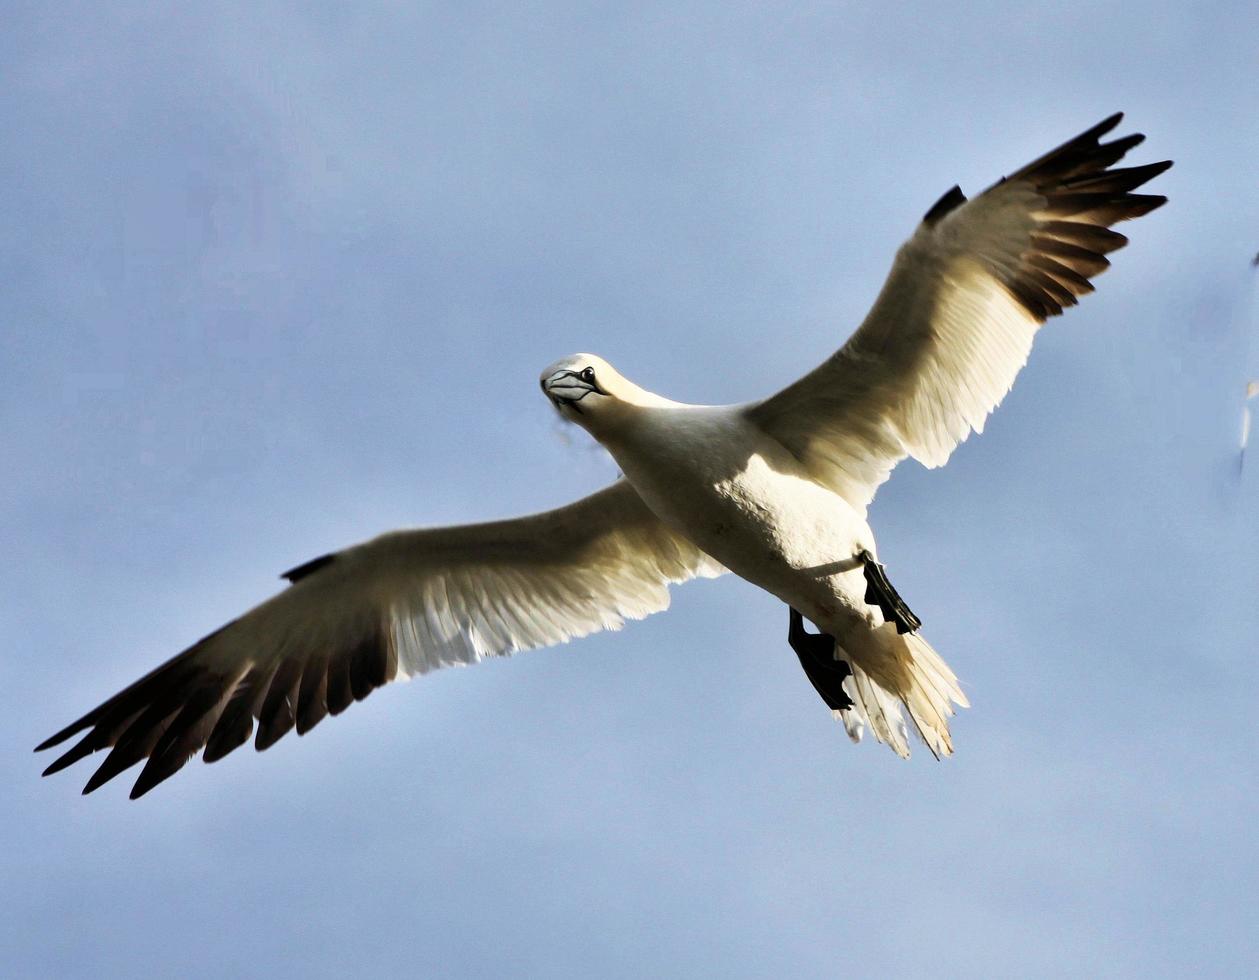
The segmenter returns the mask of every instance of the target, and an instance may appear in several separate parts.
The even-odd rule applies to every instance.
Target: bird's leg
[[[894,588],[887,577],[884,566],[876,561],[868,551],[863,550],[856,556],[862,563],[867,586],[864,598],[867,603],[878,605],[887,621],[895,623],[899,634],[916,632],[921,626],[921,621],[910,609]]]
[[[788,640],[808,678],[820,696],[832,710],[840,710],[853,707],[853,701],[842,688],[843,681],[852,673],[847,661],[836,659],[837,644],[834,637],[826,633],[812,634],[805,631],[802,614],[789,606],[790,615]]]

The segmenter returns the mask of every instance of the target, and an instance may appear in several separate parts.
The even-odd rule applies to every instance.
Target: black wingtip
[[[1115,185],[1118,190],[1131,190],[1144,184],[1171,168],[1175,162],[1171,160],[1164,160],[1149,164],[1104,172],[1095,178],[1083,178],[1086,184],[1091,181],[1111,179],[1123,177],[1125,182],[1121,185]]]
[[[99,770],[89,780],[82,789],[81,794],[85,796],[92,793],[111,778],[112,776],[103,776]]]
[[[1103,135],[1116,127],[1121,122],[1124,117],[1124,111],[1117,111],[1100,122],[1090,131],[1092,135],[1099,136]]]
[[[73,735],[90,726],[90,715],[73,723],[45,740],[35,747],[34,752],[42,752],[63,742]]]
[[[129,800],[135,800],[144,795],[171,775],[178,769],[163,774],[159,772],[150,772],[146,765],[146,770],[142,771],[129,793]]]
[[[98,748],[94,743],[90,735],[54,760],[43,772],[42,776],[48,776],[59,772],[91,754]]]
[[[47,777],[63,770],[76,761],[65,756],[59,758],[43,770],[40,777]]]
[[[114,757],[114,753],[111,754],[86,783],[82,791],[82,795],[88,795],[96,790],[137,763],[139,759],[123,761]]]
[[[954,185],[951,189],[944,194],[926,213],[922,220],[927,225],[934,225],[946,215],[966,202],[967,198],[958,185]]]
[[[1124,117],[1124,113],[1120,111],[1112,114],[1065,143],[1059,150],[1074,145],[1078,146],[1099,143],[1101,137],[1110,132],[1117,127]],[[1142,134],[1132,134],[1117,142],[1136,140],[1130,145],[1135,145],[1145,138]]]
[[[318,571],[334,561],[336,554],[325,554],[302,564],[282,573],[280,577],[287,580],[290,584],[295,583]]]

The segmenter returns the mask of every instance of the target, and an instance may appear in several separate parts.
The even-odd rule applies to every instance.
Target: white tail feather
[[[853,674],[843,685],[854,702],[854,707],[834,712],[853,741],[859,741],[867,724],[875,738],[903,757],[909,756],[907,733],[902,707],[907,711],[921,740],[937,758],[953,754],[948,724],[954,704],[969,708],[969,703],[950,668],[926,641],[916,633],[898,634],[890,624],[866,634],[872,641],[854,658],[850,637],[847,650],[837,654],[849,662]]]

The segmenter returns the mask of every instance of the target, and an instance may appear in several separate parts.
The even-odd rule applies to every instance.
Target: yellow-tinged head
[[[567,421],[575,422],[596,435],[614,428],[638,407],[665,402],[626,379],[604,359],[592,354],[580,353],[563,358],[546,368],[541,374],[540,383],[543,392]]]

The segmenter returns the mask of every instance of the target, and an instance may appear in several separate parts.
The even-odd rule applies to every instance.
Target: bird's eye
[[[595,380],[595,373],[593,367],[587,367],[580,373],[579,377],[585,382],[593,384]]]

